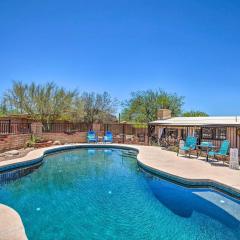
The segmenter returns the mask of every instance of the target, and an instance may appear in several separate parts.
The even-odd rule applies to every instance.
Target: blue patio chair
[[[87,142],[90,143],[97,143],[98,139],[97,138],[96,132],[94,131],[88,131],[87,136]]]
[[[105,135],[103,139],[103,142],[106,143],[112,143],[113,141],[113,137],[112,132],[108,131],[107,132],[106,130]]]
[[[208,151],[208,156],[212,158],[212,159],[216,159],[217,161],[217,158],[215,158],[219,156],[220,158],[221,156],[223,163],[224,161],[228,155],[230,146],[230,141],[226,140],[224,140],[221,144],[219,151],[215,151],[213,150],[209,152]]]
[[[191,152],[194,150],[196,150],[197,140],[197,138],[196,137],[188,136],[186,139],[185,143],[183,147],[179,148],[177,155],[179,155],[179,151],[181,150],[185,152],[185,153],[189,153],[189,157],[191,156]]]

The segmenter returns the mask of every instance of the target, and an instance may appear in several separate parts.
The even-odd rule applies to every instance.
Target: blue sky
[[[90,0],[86,1],[76,0],[23,0],[0,0],[0,94],[11,85],[11,80],[33,81],[41,83],[53,81],[62,86],[73,89],[77,88],[81,91],[92,91],[101,92],[105,90],[121,100],[127,99],[132,91],[159,88],[185,96],[185,110],[201,110],[213,115],[231,115],[240,114],[240,30],[240,1],[228,0],[121,0]]]

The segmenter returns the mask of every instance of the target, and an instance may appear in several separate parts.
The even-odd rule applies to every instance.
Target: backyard
[[[153,0],[149,1],[69,0],[34,1],[0,0],[0,223],[0,240],[204,240],[240,240],[240,110],[239,106],[240,46],[240,1],[233,0],[203,1]]]

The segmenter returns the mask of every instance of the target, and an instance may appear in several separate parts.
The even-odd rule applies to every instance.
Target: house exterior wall
[[[182,137],[182,129],[185,131],[186,135],[194,135],[194,132],[197,130],[202,128],[203,127],[195,126],[188,127],[184,126],[173,126],[159,125],[155,125],[155,127],[154,134],[158,135],[159,138],[160,129],[162,128],[169,129],[169,128],[173,129],[177,129],[178,133],[178,139],[179,141]],[[226,135],[226,139],[230,141],[230,147],[232,148],[236,148],[240,149],[240,130],[237,129],[240,129],[240,128],[233,126],[234,127],[231,126],[227,127],[226,128],[227,132]],[[211,139],[205,139],[201,137],[200,139],[200,143],[202,141],[210,141],[212,142],[214,146],[220,146],[223,140]],[[221,127],[226,127],[224,126],[218,126]],[[205,127],[209,127],[207,126],[202,126]]]

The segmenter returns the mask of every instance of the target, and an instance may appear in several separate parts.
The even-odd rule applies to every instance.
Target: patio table
[[[201,144],[196,146],[199,148],[200,148],[200,154],[198,152],[198,156],[201,155],[201,154],[203,151],[206,152],[206,160],[208,163],[209,160],[208,155],[209,151],[210,151],[217,148],[217,146],[212,145],[208,144],[210,145]]]

